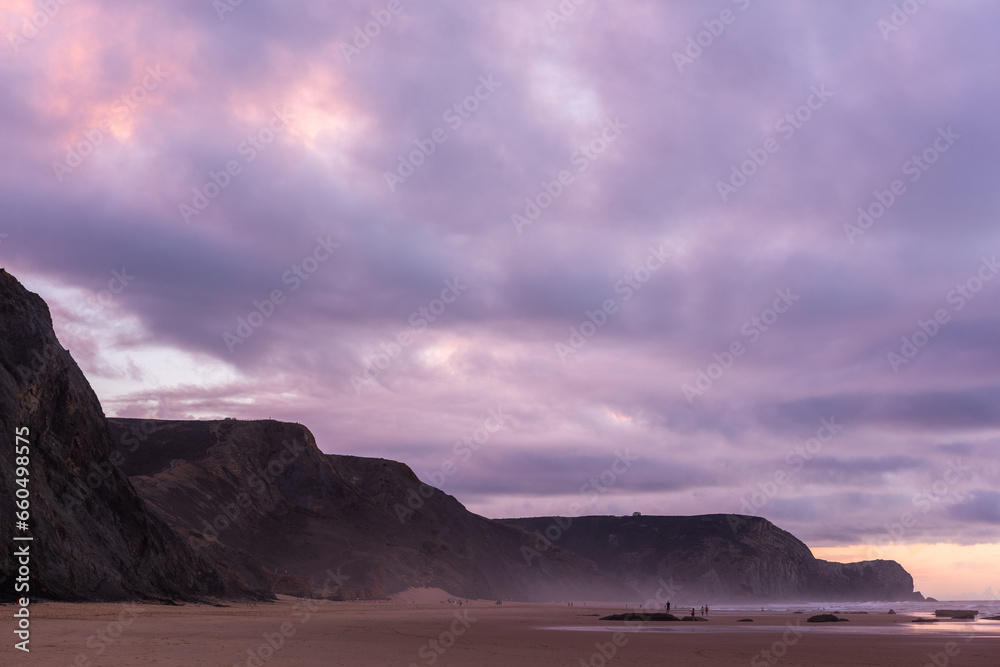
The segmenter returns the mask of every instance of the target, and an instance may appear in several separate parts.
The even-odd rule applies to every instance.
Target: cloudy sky
[[[507,2],[173,0],[168,2],[2,0],[0,263],[49,302],[60,337],[89,376],[109,415],[168,418],[271,418],[306,423],[324,451],[399,459],[479,513],[492,517],[579,513],[756,513],[799,536],[822,557],[900,559],[927,595],[952,596],[1000,587],[1000,349],[998,78],[1000,8],[986,0],[931,3],[877,1]]]

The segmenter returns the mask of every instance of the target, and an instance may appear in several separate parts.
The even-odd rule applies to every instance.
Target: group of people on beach
[[[702,616],[707,616],[709,612],[709,605],[704,605],[700,608],[700,612]],[[671,602],[669,601],[665,603],[665,609],[668,613],[671,609]],[[695,617],[696,608],[691,608],[691,618]],[[639,603],[639,608],[642,609],[643,605]],[[626,603],[626,609],[628,606]]]
[[[704,605],[700,608],[700,612],[702,616],[707,616],[709,612],[709,605]],[[667,602],[665,607],[668,612],[671,608],[670,602]],[[696,610],[693,607],[691,610],[691,617],[694,618]]]

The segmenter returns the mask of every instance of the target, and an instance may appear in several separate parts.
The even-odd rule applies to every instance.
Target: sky
[[[722,0],[699,2],[328,0],[245,1],[0,0],[0,264],[49,302],[58,335],[91,380],[108,416],[163,418],[271,418],[307,424],[323,451],[395,459],[484,516],[743,513],[763,516],[805,541],[819,557],[895,558],[916,575],[917,588],[940,599],[1000,589],[1000,278],[998,91],[1000,6],[983,0],[945,2]]]

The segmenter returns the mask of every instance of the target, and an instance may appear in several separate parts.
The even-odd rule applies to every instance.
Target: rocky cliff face
[[[881,601],[912,600],[922,600],[923,596],[918,592],[914,592],[914,583],[911,575],[897,562],[888,560],[875,560],[843,564],[816,559],[810,585],[807,589],[812,599],[820,600],[843,601],[859,599]]]
[[[500,522],[542,534],[553,525],[566,525],[557,544],[591,559],[604,571],[627,583],[637,601],[645,601],[652,592],[667,587],[674,599],[717,600],[809,600],[850,601],[922,599],[913,591],[912,577],[895,561],[871,561],[843,564],[815,559],[808,547],[792,535],[762,518],[736,515],[707,515],[688,517],[652,516],[506,519]]]
[[[27,291],[13,276],[0,269],[0,444],[5,452],[13,452],[15,429],[28,428],[30,445],[30,531],[15,530],[13,508],[16,487],[13,455],[0,456],[0,502],[6,509],[0,513],[0,535],[31,535],[31,595],[59,599],[190,598],[198,596],[266,596],[267,585],[219,572],[187,547],[162,521],[151,514],[115,463],[114,451],[100,404],[81,371],[54,335],[49,310],[41,297]],[[14,592],[12,549],[0,549],[0,594],[9,599]]]
[[[411,587],[438,587],[463,597],[542,600],[616,597],[615,587],[588,559],[555,548],[542,559],[527,559],[522,551],[534,548],[535,537],[468,512],[456,499],[421,483],[406,465],[388,460],[322,454],[305,426],[269,421],[234,421],[177,422],[110,419],[113,438],[123,455],[134,449],[122,466],[146,502],[162,519],[186,535],[198,550],[219,547],[246,554],[273,573],[305,577],[316,594],[339,598],[381,598]]]
[[[136,450],[122,465],[142,496],[163,520],[184,533],[199,550],[217,548],[247,555],[273,573],[304,578],[316,593],[343,598],[380,598],[414,586],[439,587],[461,596],[541,601],[559,599],[650,600],[658,594],[677,600],[913,600],[913,580],[895,561],[842,564],[816,560],[804,543],[764,519],[731,515],[684,517],[547,517],[494,521],[469,513],[456,499],[421,483],[406,465],[388,460],[322,454],[306,427],[271,421],[174,422],[113,419],[108,422],[121,453]]]

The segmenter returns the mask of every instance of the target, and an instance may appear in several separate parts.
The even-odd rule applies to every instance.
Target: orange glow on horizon
[[[965,545],[946,543],[920,543],[916,544],[895,544],[876,549],[869,545],[853,545],[834,547],[818,547],[810,549],[817,558],[841,562],[851,562],[880,559],[897,561],[913,576],[915,589],[927,596],[943,600],[972,596],[972,599],[982,599],[987,588],[991,588],[1000,596],[1000,543]]]

